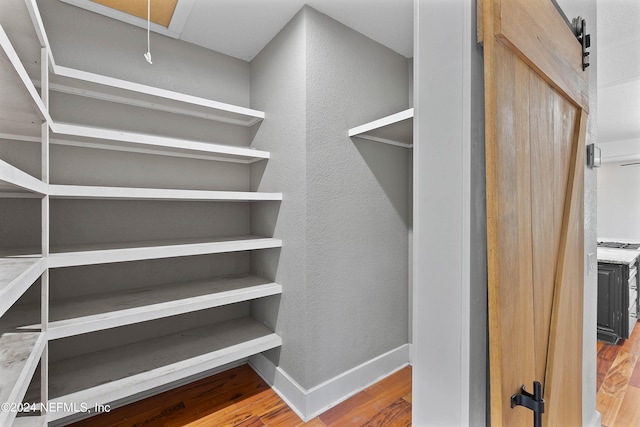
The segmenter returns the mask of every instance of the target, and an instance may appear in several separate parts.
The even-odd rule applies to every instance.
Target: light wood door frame
[[[530,392],[534,379],[543,383],[546,406],[543,425],[581,425],[584,247],[583,203],[584,191],[584,145],[588,112],[588,74],[582,70],[582,52],[580,44],[550,0],[479,0],[478,35],[484,46],[485,68],[485,92],[488,282],[490,366],[490,408],[492,425],[531,425],[531,412],[521,407],[510,408],[510,397],[524,384]],[[545,132],[556,133],[549,136],[551,152],[537,139]],[[541,236],[547,229],[551,246]],[[554,139],[563,141],[560,148],[554,148]],[[531,112],[544,112],[546,108],[551,110],[548,116]],[[548,183],[556,184],[557,188],[543,188]],[[563,116],[567,122],[557,124]]]

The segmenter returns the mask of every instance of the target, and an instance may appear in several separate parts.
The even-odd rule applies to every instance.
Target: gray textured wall
[[[275,327],[277,332],[283,337],[283,352],[273,351],[267,356],[301,384],[305,377],[307,366],[307,282],[306,271],[307,267],[306,202],[306,119],[306,20],[304,10],[295,16],[284,28],[251,62],[252,107],[265,111],[266,117],[255,135],[253,147],[270,151],[272,157],[267,161],[252,164],[252,187],[261,191],[283,191],[283,200],[279,207],[263,204],[253,204],[251,225],[253,233],[259,233],[273,230],[275,237],[283,239],[283,246],[279,254],[261,252],[252,254],[252,269],[268,277],[272,277],[284,287],[279,307],[276,299],[254,302],[252,308],[254,316]],[[272,258],[279,255],[278,270],[272,272]]]
[[[408,342],[408,272],[409,172],[410,150],[347,138],[347,129],[408,107],[409,60],[310,8],[304,8],[252,62],[252,107],[265,110],[267,118],[255,135],[254,146],[270,150],[273,158],[263,166],[254,166],[253,184],[259,189],[280,188],[285,193],[276,222],[269,223],[268,207],[259,207],[252,212],[252,227],[257,230],[273,228],[284,241],[276,278],[285,288],[277,316],[275,304],[263,301],[253,303],[254,315],[275,323],[285,342],[279,354],[273,353],[269,357],[302,386],[308,389],[375,357]],[[261,269],[266,255],[254,254],[254,268]]]
[[[308,9],[307,52],[307,236],[309,243],[307,250],[309,362],[307,387],[318,384],[408,342],[408,173],[412,150],[348,138],[347,129],[408,108],[408,59],[312,9]]]

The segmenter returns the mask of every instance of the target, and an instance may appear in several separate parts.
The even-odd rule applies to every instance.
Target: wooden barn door
[[[479,35],[484,45],[485,76],[487,221],[488,243],[490,371],[490,405],[492,426],[532,426],[532,411],[522,406],[510,407],[511,396],[518,393],[523,385],[531,393],[534,380],[542,383],[545,411],[542,420],[544,426],[582,426],[582,360],[584,253],[583,244],[583,188],[585,131],[588,111],[588,73],[582,69],[582,47],[569,26],[550,0],[477,0],[482,2],[479,12]]]

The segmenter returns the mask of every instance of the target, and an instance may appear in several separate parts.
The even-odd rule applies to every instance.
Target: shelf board
[[[252,275],[236,276],[162,285],[51,301],[47,339],[51,340],[163,318],[279,294],[283,291],[280,285]],[[39,320],[40,307],[38,303],[27,306],[17,307],[11,312],[7,322],[13,327],[26,330],[40,329]],[[39,323],[24,326],[26,321]]]
[[[113,187],[91,186],[63,185],[49,185],[49,194],[52,198],[67,199],[104,199],[127,200],[173,200],[196,201],[277,201],[282,200],[282,193],[245,192],[167,189],[141,188]]]
[[[134,343],[57,362],[50,363],[50,394],[52,402],[86,402],[91,408],[96,404],[107,404],[190,376],[195,375],[279,346],[282,342],[280,337],[252,318],[240,318],[179,333]],[[72,412],[49,413],[48,421],[52,421],[72,415]]]
[[[408,148],[413,148],[413,123],[414,109],[411,108],[362,125],[348,130],[349,137],[357,137],[377,142]]]
[[[53,72],[50,77],[50,89],[56,91],[118,103],[196,117],[243,126],[251,126],[263,120],[265,116],[264,112],[159,88],[84,71],[61,66],[53,65]]]
[[[179,239],[167,241],[150,241],[76,246],[72,247],[52,248],[53,252],[48,257],[48,266],[51,268],[99,264],[167,258],[198,255],[252,250],[282,247],[282,241],[278,239],[252,236],[236,236],[231,237],[204,239]]]
[[[37,193],[43,195],[47,194],[47,184],[0,159],[0,192],[5,193],[16,193],[18,194],[28,192]]]
[[[2,317],[6,312],[43,273],[46,267],[46,259],[39,257],[32,258],[0,258],[0,317]]]
[[[0,133],[19,134],[25,134],[31,136],[40,136],[40,124],[49,118],[46,109],[3,28],[0,25],[0,74],[3,78],[0,82],[0,100]]]
[[[41,52],[42,46],[48,45],[35,0],[2,0],[2,13],[0,13],[0,24],[10,38],[12,44],[19,57],[21,62],[32,79],[40,76],[41,70]]]
[[[196,141],[178,139],[153,135],[107,129],[56,122],[51,122],[51,130],[57,136],[50,139],[52,144],[76,146],[111,150],[130,151],[162,155],[197,156],[214,160],[229,161],[247,163],[270,158],[269,152],[243,147],[225,145]]]
[[[0,403],[21,403],[38,364],[46,343],[46,336],[40,332],[5,332],[0,335]],[[11,425],[17,413],[0,411],[0,425],[5,426]]]
[[[46,416],[42,415],[38,416],[28,416],[16,417],[13,422],[12,427],[45,427],[47,424]]]

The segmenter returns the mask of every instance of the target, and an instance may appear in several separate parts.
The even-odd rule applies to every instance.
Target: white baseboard
[[[595,411],[589,423],[584,423],[584,426],[589,427],[600,427],[601,425],[601,414],[597,411]]]
[[[274,365],[271,361],[261,354],[253,356],[248,361],[253,368],[274,390],[304,421],[308,421],[381,379],[407,366],[410,361],[410,345],[406,344],[368,361],[310,389],[306,390],[301,386],[282,369]]]

